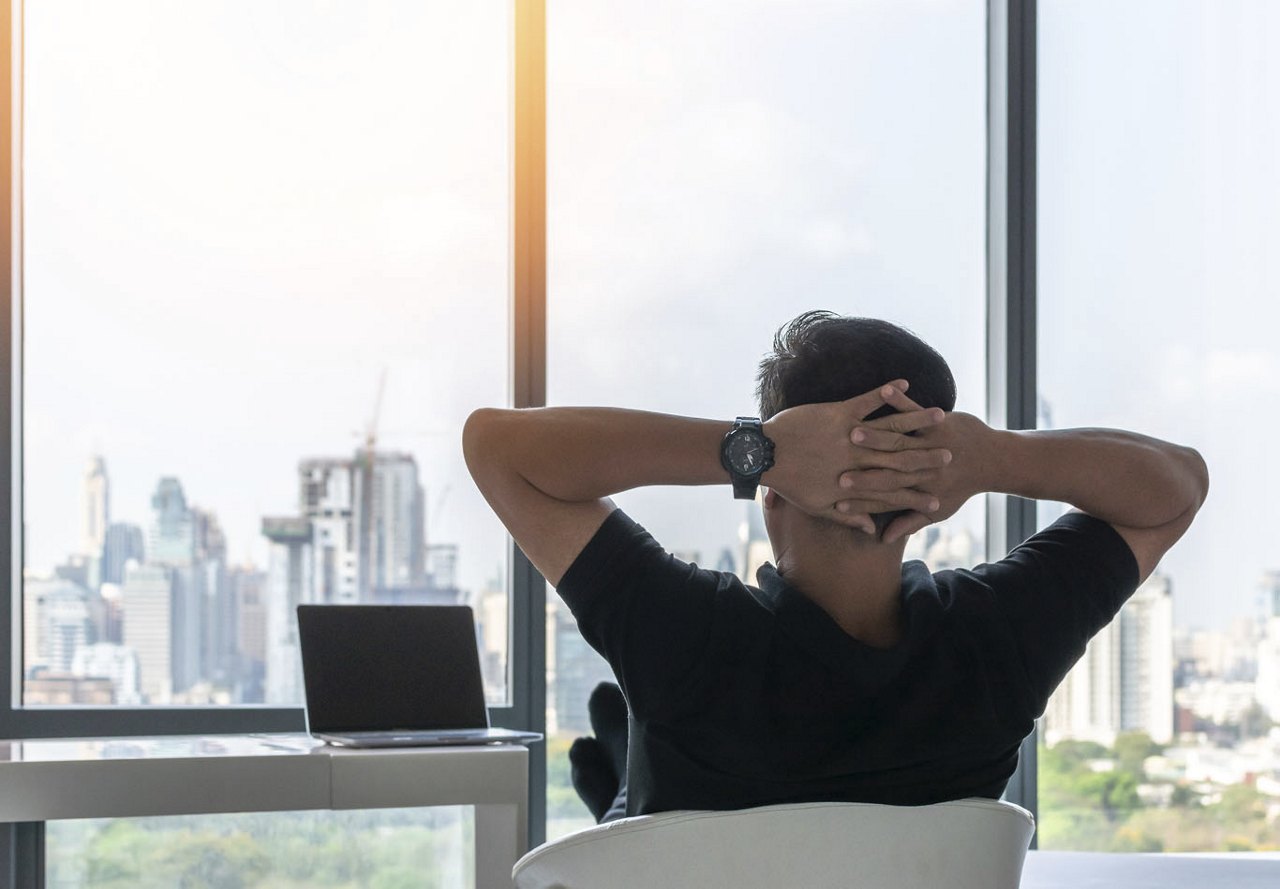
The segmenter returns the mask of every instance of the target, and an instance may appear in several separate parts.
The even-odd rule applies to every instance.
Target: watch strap
[[[731,472],[731,477],[734,499],[743,500],[754,500],[758,492],[760,476],[743,476]]]

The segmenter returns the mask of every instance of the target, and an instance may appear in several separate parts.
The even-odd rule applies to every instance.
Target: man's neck
[[[899,641],[903,632],[901,600],[901,558],[904,545],[884,545],[869,540],[848,545],[834,545],[830,534],[795,534],[779,544],[776,555],[778,573],[790,585],[823,609],[848,635],[870,646],[881,648],[891,647]]]

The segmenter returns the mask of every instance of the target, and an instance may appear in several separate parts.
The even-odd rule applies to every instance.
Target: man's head
[[[775,336],[773,350],[760,363],[757,392],[761,419],[767,419],[788,408],[806,404],[847,400],[897,378],[909,381],[911,398],[923,407],[939,407],[948,412],[954,409],[957,388],[949,366],[939,353],[909,331],[883,320],[840,316],[826,311],[808,311],[784,325]],[[872,516],[880,533],[897,513],[883,513]],[[874,419],[897,411],[887,404],[866,419]]]

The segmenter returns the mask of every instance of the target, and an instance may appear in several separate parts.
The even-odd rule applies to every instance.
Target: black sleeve
[[[711,634],[719,574],[683,562],[666,552],[649,533],[620,510],[613,511],[563,576],[557,591],[575,617],[584,639],[610,663],[633,711],[646,716],[675,709],[696,683],[690,679],[705,654]]]
[[[997,613],[1005,618],[1026,669],[1032,700],[1033,717],[1041,715],[1051,694],[1085,650],[1087,642],[1113,619],[1138,586],[1138,563],[1129,545],[1109,523],[1082,513],[1069,513],[1022,543],[999,562],[979,566],[969,573],[987,586]]]

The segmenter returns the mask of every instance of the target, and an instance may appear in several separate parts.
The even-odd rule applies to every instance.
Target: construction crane
[[[364,445],[357,455],[360,491],[357,524],[359,532],[357,548],[358,582],[358,594],[365,600],[371,599],[374,574],[372,568],[374,531],[373,524],[373,491],[375,474],[377,431],[388,371],[385,367],[381,371],[372,415],[365,426]]]

